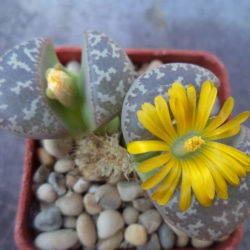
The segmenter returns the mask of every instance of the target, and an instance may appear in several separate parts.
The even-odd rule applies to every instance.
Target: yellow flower
[[[143,189],[150,189],[160,184],[153,193],[151,199],[156,200],[159,205],[165,205],[171,198],[176,189],[181,177],[180,203],[179,204],[181,210],[184,211],[190,206],[192,190],[200,204],[206,207],[210,206],[216,194],[220,199],[228,199],[228,195],[227,182],[234,186],[240,186],[240,177],[246,177],[246,172],[250,171],[250,158],[244,153],[230,146],[214,141],[236,135],[240,130],[240,124],[244,122],[249,116],[250,112],[248,111],[242,113],[225,123],[233,108],[234,102],[232,97],[228,98],[216,118],[208,119],[215,101],[217,90],[212,82],[207,81],[202,84],[198,105],[196,99],[196,92],[193,85],[189,85],[186,90],[180,83],[175,82],[169,90],[169,108],[167,103],[163,97],[159,96],[155,97],[154,102],[155,106],[149,103],[144,103],[141,110],[137,112],[138,119],[145,128],[161,140],[151,140],[130,142],[127,146],[128,152],[132,154],[140,154],[150,152],[160,152],[160,154],[144,161],[139,165],[138,169],[141,173],[145,173],[159,169],[141,185]],[[171,113],[175,120],[175,126],[171,118]]]

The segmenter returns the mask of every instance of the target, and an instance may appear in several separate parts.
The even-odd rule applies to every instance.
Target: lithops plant
[[[134,78],[134,73],[133,66],[123,50],[107,36],[101,33],[93,31],[86,31],[83,37],[82,67],[79,75],[73,73],[66,69],[59,61],[54,50],[52,42],[48,39],[33,39],[17,46],[3,55],[0,60],[0,126],[10,132],[21,136],[38,139],[45,138],[56,138],[68,134],[82,133],[88,131],[92,131],[111,121],[121,110],[122,102],[125,95]]]
[[[242,113],[230,121],[226,122],[233,108],[234,101],[231,97],[226,101],[216,117],[210,116],[217,94],[217,89],[220,85],[218,78],[208,70],[194,65],[181,63],[175,63],[161,66],[145,73],[134,82],[126,95],[122,111],[122,130],[127,146],[128,152],[132,155],[136,165],[138,174],[143,182],[142,187],[147,190],[156,207],[168,223],[191,237],[203,240],[215,240],[230,233],[245,220],[249,213],[250,197],[248,193],[250,186],[250,170],[249,145],[249,129],[243,126],[240,133],[240,124],[250,116],[248,111]]]

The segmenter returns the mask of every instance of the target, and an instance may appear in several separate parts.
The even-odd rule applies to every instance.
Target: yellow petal
[[[157,140],[148,140],[146,141],[136,141],[128,143],[127,148],[128,152],[131,154],[138,154],[150,152],[161,151],[169,151],[169,147],[165,142]]]
[[[190,125],[189,123],[188,128],[192,127],[194,124],[196,112],[196,91],[193,85],[190,84],[187,88],[187,96],[189,105],[190,113]]]
[[[198,155],[199,159],[205,163],[211,174],[213,178],[215,185],[215,191],[219,198],[224,199],[228,199],[228,191],[227,184],[225,180],[221,175],[218,170],[217,170],[215,165],[210,161],[208,159],[204,153],[202,151],[202,153]]]
[[[210,142],[206,145],[209,147],[216,148],[220,155],[220,159],[223,164],[228,166],[230,168],[240,177],[246,177],[246,169],[243,164],[241,164],[236,160],[226,151],[224,151],[222,147],[220,146],[224,144],[222,144],[214,142]]]
[[[207,134],[211,131],[217,128],[222,124],[224,123],[231,113],[234,105],[234,99],[231,97],[227,99],[219,113],[215,119],[205,128],[204,133]]]
[[[220,173],[230,184],[234,186],[238,186],[240,185],[240,181],[239,178],[235,172],[229,167],[228,166],[223,159],[223,156],[220,151],[213,148],[207,147],[203,149],[205,151],[203,151],[209,159],[216,167],[216,168]]]
[[[225,138],[231,137],[239,133],[240,131],[240,125],[238,125],[234,127],[229,129],[226,131],[217,135],[211,136],[208,135],[207,138],[211,140],[217,140]]]
[[[151,197],[153,200],[157,200],[161,198],[169,187],[168,185],[170,180],[174,179],[173,178],[173,174],[175,176],[177,172],[176,171],[178,168],[178,161],[173,158],[172,158],[170,163],[169,164],[173,165],[172,166],[171,170],[168,176],[164,182],[160,185],[157,188],[154,192]]]
[[[169,201],[174,193],[179,182],[181,172],[181,168],[179,164],[173,168],[171,172],[167,178],[162,185],[166,187],[164,194],[163,192],[163,196],[156,202],[160,205],[164,205],[169,202]]]
[[[167,175],[171,169],[173,165],[170,163],[168,163],[162,167],[157,173],[150,177],[141,185],[142,189],[143,189],[147,190],[152,188],[159,184]]]
[[[209,138],[215,136],[217,136],[229,130],[229,129],[233,129],[235,126],[239,126],[242,123],[247,119],[248,119],[250,113],[249,111],[245,111],[229,121],[220,127],[211,132],[206,136]]]
[[[204,184],[203,177],[199,170],[199,166],[196,166],[196,165],[191,159],[186,161],[189,163],[189,167],[191,179],[191,185],[196,197],[200,204],[206,207],[208,207],[211,205],[212,201],[209,197],[207,193],[207,188]]]
[[[156,156],[144,161],[139,165],[138,170],[143,173],[146,173],[151,171],[161,166],[170,160],[171,156],[169,153],[165,153],[167,154],[163,154]]]
[[[172,139],[176,137],[176,132],[173,126],[172,121],[170,115],[168,106],[165,100],[162,96],[157,96],[154,100],[155,105],[156,109],[156,110],[161,121],[165,129],[168,133],[171,138]]]
[[[217,90],[214,86],[212,82],[208,81],[205,81],[202,86],[199,101],[197,109],[196,120],[196,121],[195,125],[196,129],[201,130],[205,127],[206,124],[211,111],[214,104],[215,99],[217,94]]]
[[[198,157],[194,157],[193,160],[196,165],[196,166],[200,166],[198,167],[203,179],[203,182],[206,188],[206,191],[208,195],[209,199],[213,200],[215,195],[215,186],[213,178],[205,163],[202,161],[200,161]]]
[[[167,142],[171,141],[171,139],[167,133],[166,133],[161,124],[162,123],[158,124],[157,121],[157,117],[156,119],[157,114],[154,114],[150,116],[145,112],[141,110],[140,109],[137,113],[137,115],[138,119],[143,126],[150,132],[154,135],[163,140]]]
[[[191,201],[191,179],[189,171],[189,167],[185,160],[181,162],[182,170],[182,180],[181,189],[179,206],[181,211],[184,211],[188,209],[190,205]]]
[[[239,150],[233,147],[222,143],[216,142],[207,142],[208,145],[216,149],[217,148],[222,151],[228,154],[232,157],[234,158],[243,164],[249,166],[250,164],[250,156],[249,158],[246,154]]]

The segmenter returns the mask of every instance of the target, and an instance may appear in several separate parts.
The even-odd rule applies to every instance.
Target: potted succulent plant
[[[29,138],[26,145],[25,168],[16,224],[16,242],[20,249],[76,248],[82,246],[109,249],[134,246],[152,248],[152,241],[158,248],[167,247],[161,237],[171,226],[178,236],[177,239],[192,237],[196,247],[203,243],[211,244],[219,239],[226,239],[213,245],[215,249],[234,249],[240,242],[242,235],[241,224],[248,215],[249,196],[245,192],[249,187],[249,158],[245,153],[249,148],[249,130],[245,127],[240,128],[240,124],[249,117],[249,112],[245,112],[225,123],[233,109],[233,100],[230,95],[226,70],[219,60],[209,53],[194,51],[162,50],[127,50],[128,58],[125,52],[107,36],[98,32],[89,31],[84,33],[82,52],[80,48],[60,48],[54,51],[52,43],[46,39],[34,39],[17,46],[0,58],[1,86],[1,127],[12,133]],[[145,211],[140,209],[139,223],[126,221],[124,211],[128,203],[136,207],[139,201],[148,202],[142,190],[138,191],[137,201],[129,200],[126,195],[132,191],[126,190],[126,194],[121,194],[121,189],[127,185],[124,180],[124,173],[131,177],[134,168],[137,173],[133,178],[139,177],[161,216],[157,227],[145,219]],[[59,147],[67,145],[68,135],[75,140],[75,149],[69,148],[64,159],[63,167],[58,164],[59,160],[54,164],[54,158],[43,152],[52,162],[39,167],[37,151],[39,142],[31,139],[52,139],[59,138]],[[147,71],[137,78],[132,64],[139,66],[155,59],[161,60],[164,64]],[[119,220],[117,230],[110,234],[100,229],[109,211],[111,218]],[[85,194],[89,181],[106,183],[91,196],[91,192]],[[80,72],[74,72],[63,66],[73,60],[81,61]],[[44,211],[32,213],[35,197],[35,193],[40,200]],[[68,212],[63,203],[75,204],[79,213]],[[91,200],[98,212],[88,215],[88,204],[86,200]],[[82,175],[74,179],[76,167],[72,165],[72,154],[78,159],[74,163]],[[96,246],[97,237],[86,233],[94,231],[95,216],[99,240]],[[62,180],[65,175],[67,188],[63,191],[57,189]],[[112,205],[103,201],[102,197],[106,197],[106,193],[112,193]],[[45,199],[41,192],[45,190],[51,190],[49,200]],[[53,228],[45,229],[56,217],[58,225]],[[70,219],[75,221],[76,230],[66,226]],[[37,175],[46,172],[44,181],[37,181]],[[85,208],[83,213],[82,203],[74,201],[83,196]],[[123,210],[123,218],[115,213],[114,209]],[[51,208],[56,216],[46,214]],[[142,236],[136,238],[132,236],[140,231]],[[124,224],[128,224],[123,237]],[[150,229],[153,234],[147,239]],[[56,180],[56,187],[51,179]],[[35,230],[31,227],[35,222]],[[149,208],[153,210],[150,202]],[[3,87],[8,83],[8,88]]]

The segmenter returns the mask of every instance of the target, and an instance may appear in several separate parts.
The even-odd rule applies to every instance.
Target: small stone
[[[76,219],[77,221],[76,217],[72,216],[68,216],[64,217],[63,223],[63,227],[66,228],[70,228],[75,229],[76,227]]]
[[[137,250],[161,250],[161,246],[159,240],[159,239],[156,233],[155,233],[151,235],[150,239],[145,245],[139,246],[138,245]]]
[[[75,169],[71,171],[66,174],[65,180],[66,186],[70,189],[72,189],[74,185],[80,177],[80,174],[78,170],[76,169]]]
[[[51,168],[45,165],[41,165],[35,172],[33,176],[33,182],[37,183],[41,183],[45,182],[48,176],[51,171]]]
[[[163,62],[159,60],[154,60],[152,61],[151,61],[147,69],[148,70],[152,69],[159,66],[163,64]]]
[[[38,235],[35,239],[34,243],[37,249],[50,250],[54,249],[55,250],[64,249],[68,249],[74,246],[75,246],[78,241],[78,237],[76,232],[74,230],[68,229],[63,229],[61,230],[49,232],[45,232]]]
[[[125,240],[131,244],[136,246],[140,246],[146,244],[147,240],[147,232],[145,228],[142,225],[138,224],[130,224],[126,229],[124,234]]]
[[[101,185],[93,184],[92,184],[88,190],[89,193],[95,193],[100,186]]]
[[[93,193],[88,193],[84,196],[83,200],[86,211],[90,214],[93,215],[97,214],[101,212],[102,208],[96,201]]]
[[[174,245],[175,241],[175,237],[173,232],[170,228],[166,223],[162,223],[161,227],[159,228],[158,233],[160,241],[162,248],[167,249],[172,249]]]
[[[149,199],[143,198],[138,198],[140,199],[133,200],[132,203],[134,207],[138,210],[142,212],[146,211],[152,208],[153,208],[153,204],[152,203]]]
[[[74,161],[72,160],[68,157],[64,157],[58,160],[57,161],[54,166],[54,170],[59,173],[65,173],[69,172],[69,171],[74,169]]]
[[[88,188],[90,184],[90,183],[82,178],[79,178],[75,183],[73,187],[73,190],[78,193],[84,193]]]
[[[54,172],[51,172],[48,178],[49,185],[50,183],[51,185],[57,194],[59,196],[64,195],[66,193],[67,189],[66,190],[65,180],[63,174],[58,173]]]
[[[82,244],[87,247],[94,247],[96,242],[96,232],[95,225],[93,221],[89,215],[85,213],[83,213],[78,217],[76,225],[77,231],[78,236]]]
[[[108,209],[113,209],[115,210],[119,208],[121,204],[121,202],[118,191],[117,190],[115,187],[109,184],[104,184],[97,189],[95,193],[95,199],[103,208]]]
[[[57,158],[61,158],[65,156],[72,150],[73,144],[73,140],[70,138],[66,138],[64,139],[46,139],[42,140],[42,142],[43,146],[47,153]]]
[[[80,66],[79,62],[75,61],[71,61],[67,63],[66,66],[67,69],[76,74],[79,74],[80,72]]]
[[[192,247],[199,248],[206,248],[212,245],[214,242],[212,241],[199,240],[199,239],[192,238],[191,241],[192,245],[194,246]]]
[[[36,193],[37,198],[41,201],[47,202],[50,203],[55,201],[57,197],[56,193],[51,185],[47,183],[43,183],[45,184],[40,185],[37,190]]]
[[[38,158],[42,165],[43,164],[47,166],[52,166],[54,163],[54,158],[46,152],[44,148],[41,147],[37,149],[37,154]]]
[[[230,237],[230,235],[226,235],[224,236],[219,238],[217,241],[222,242],[226,240]]]
[[[55,207],[51,207],[38,213],[34,220],[34,224],[35,228],[41,231],[52,231],[56,230],[60,228],[62,224],[62,219],[61,214],[59,209]]]
[[[42,210],[46,210],[52,207],[54,207],[54,203],[49,203],[40,201],[40,209]]]
[[[188,245],[189,241],[189,237],[187,236],[181,236],[177,235],[176,246],[180,248],[182,248]]]
[[[156,231],[160,226],[162,222],[162,218],[158,212],[154,209],[151,209],[146,211],[139,216],[139,220],[140,224],[142,224],[146,229],[149,234],[150,234]]]
[[[123,211],[123,217],[126,224],[130,224],[135,223],[138,221],[139,214],[138,210],[131,206],[127,207],[126,206],[124,210]]]
[[[69,216],[76,216],[80,214],[82,212],[83,208],[82,196],[80,194],[71,192],[69,191],[68,193],[57,200],[56,201],[56,206],[61,210],[62,214]]]
[[[123,238],[123,233],[121,229],[120,231],[115,234],[112,236],[106,239],[103,239],[99,240],[97,248],[99,250],[111,250],[118,249]]]
[[[108,238],[108,237],[112,236],[122,228],[123,228],[124,224],[123,218],[119,212],[114,210],[106,210],[102,212],[101,212],[97,220],[97,225],[98,237],[102,239]]]
[[[121,199],[123,201],[131,201],[135,199],[144,195],[144,193],[139,184],[133,181],[129,182],[120,182],[117,184],[117,188]]]

